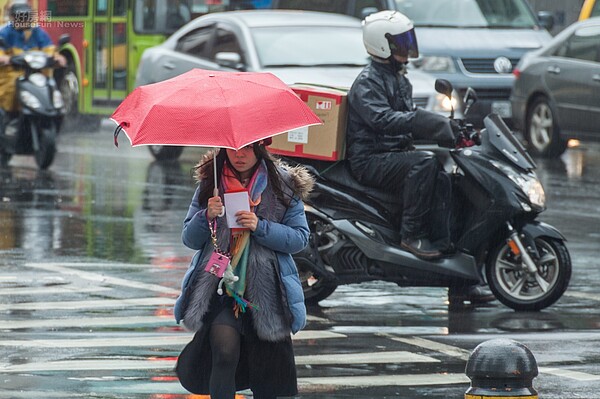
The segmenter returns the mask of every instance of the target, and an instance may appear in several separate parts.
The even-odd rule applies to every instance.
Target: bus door
[[[92,103],[93,109],[101,110],[106,109],[110,110],[115,108],[127,94],[128,90],[127,83],[128,79],[127,72],[127,0],[94,0],[93,21],[92,76]]]

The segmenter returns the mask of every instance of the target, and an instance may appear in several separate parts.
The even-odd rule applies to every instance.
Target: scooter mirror
[[[68,43],[70,43],[70,35],[68,34],[63,34],[59,37],[58,44],[60,46],[62,46]]]
[[[477,95],[475,91],[475,90],[470,87],[468,87],[466,91],[464,96],[463,101],[466,107],[465,108],[464,114],[466,115],[468,112],[470,108],[477,100]]]
[[[453,86],[452,85],[448,80],[444,79],[436,79],[435,84],[435,90],[440,93],[445,95],[449,98],[451,99],[452,97]]]

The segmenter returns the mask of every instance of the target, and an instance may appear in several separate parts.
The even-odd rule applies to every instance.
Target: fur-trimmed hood
[[[294,188],[295,193],[300,197],[302,201],[306,201],[314,185],[314,179],[308,170],[308,169],[300,165],[292,166],[275,157],[274,162],[282,176],[285,179],[287,175]],[[206,179],[213,174],[212,166],[214,157],[219,150],[210,150],[204,154],[200,161],[195,167],[195,179],[199,182]]]

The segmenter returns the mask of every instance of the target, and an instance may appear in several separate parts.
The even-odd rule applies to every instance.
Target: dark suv
[[[514,80],[513,69],[524,54],[541,46],[551,40],[552,36],[547,31],[553,23],[552,17],[547,13],[534,14],[527,0],[396,0],[396,8],[414,21],[418,44],[421,57],[410,64],[439,78],[445,78],[451,82],[462,96],[468,87],[475,89],[479,100],[470,110],[468,120],[479,128],[484,118],[488,113],[493,112],[504,118],[510,125],[512,121],[512,111],[509,99]]]
[[[349,15],[361,19],[374,12],[389,9],[396,10],[396,5],[394,0],[274,0],[270,1],[263,1],[263,3],[271,3],[270,7],[276,9],[297,9],[311,11],[329,12]]]

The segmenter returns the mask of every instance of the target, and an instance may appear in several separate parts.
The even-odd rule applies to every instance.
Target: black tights
[[[240,349],[240,334],[236,329],[230,326],[222,324],[212,324],[209,336],[212,354],[212,371],[209,385],[210,395],[211,399],[234,399],[236,390],[235,381],[236,369],[239,361]]]
[[[241,337],[238,331],[234,328],[228,325],[222,324],[212,324],[209,336],[212,354],[212,372],[209,385],[210,395],[211,399],[234,399],[236,390],[235,376],[240,354],[240,345]],[[253,399],[276,399],[276,396],[264,395],[258,395],[254,392]]]

